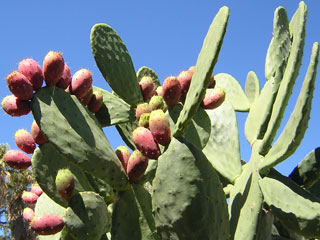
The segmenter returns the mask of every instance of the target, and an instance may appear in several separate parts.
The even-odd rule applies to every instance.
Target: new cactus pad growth
[[[308,67],[298,99],[290,117],[279,133],[281,121],[301,65],[306,32],[307,7],[302,1],[290,21],[284,7],[278,7],[274,13],[272,38],[266,55],[265,72],[266,82],[260,91],[260,81],[253,71],[248,72],[244,90],[234,77],[226,73],[213,74],[227,29],[229,14],[228,7],[222,7],[212,21],[195,65],[175,76],[164,79],[162,86],[156,73],[145,65],[136,72],[130,55],[124,43],[116,31],[106,24],[97,24],[92,28],[90,38],[93,57],[102,75],[112,89],[112,93],[92,85],[92,76],[89,70],[83,68],[73,75],[71,85],[67,86],[71,75],[60,53],[50,51],[43,61],[43,73],[47,86],[42,88],[35,88],[30,100],[23,100],[13,95],[3,98],[2,107],[6,113],[12,116],[22,116],[32,111],[34,119],[31,130],[33,139],[39,145],[32,155],[32,171],[43,192],[40,197],[32,192],[24,192],[23,198],[30,204],[35,203],[35,215],[27,208],[23,214],[33,230],[40,235],[52,235],[47,239],[58,240],[100,240],[104,239],[121,240],[185,240],[206,239],[219,240],[320,239],[320,206],[318,186],[320,182],[318,149],[313,150],[300,163],[290,176],[286,177],[277,172],[274,167],[291,156],[300,144],[306,131],[310,117],[319,56],[319,44],[314,42]],[[239,131],[236,112],[248,112],[245,128],[245,135],[252,149],[250,159],[241,160]],[[5,162],[12,168],[25,169],[31,166],[31,159],[21,151],[11,150],[4,155]],[[102,128],[114,126],[126,144],[113,150]],[[104,100],[99,102],[99,109],[90,104],[96,91],[102,94]],[[36,73],[39,69],[32,60],[27,64],[21,64],[25,70],[30,64]]]

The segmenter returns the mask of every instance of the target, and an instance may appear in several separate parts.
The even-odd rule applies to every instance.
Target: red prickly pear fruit
[[[30,191],[31,192],[39,196],[40,197],[43,192],[43,191],[39,185],[38,183],[34,183],[36,184],[32,184]]]
[[[210,81],[208,87],[209,88],[214,88],[215,84],[214,76],[213,73],[210,79]],[[192,73],[192,76],[195,70],[195,67],[197,66],[192,66],[187,70]]]
[[[144,173],[148,165],[148,158],[142,154],[139,150],[135,150],[131,155],[128,162],[127,168],[127,172],[128,178],[130,183],[133,183],[141,177]]]
[[[159,147],[157,143],[154,139],[152,134],[150,130],[146,128],[142,127],[137,127],[133,132],[133,141],[139,151],[148,158],[157,160],[158,158],[161,154]]]
[[[149,123],[150,113],[143,113],[140,117],[139,121],[138,126],[146,128],[149,128]]]
[[[12,167],[11,168],[24,170],[31,166],[31,161],[30,157],[25,154],[25,153],[18,150],[8,150],[4,156],[4,159],[8,166]]]
[[[57,83],[56,86],[60,88],[65,89],[70,85],[71,81],[71,73],[70,69],[66,63],[64,63],[64,68],[63,73],[60,79]]]
[[[29,101],[22,100],[13,95],[10,95],[3,98],[1,105],[2,105],[2,109],[9,115],[15,117],[26,115],[31,111],[31,105]]]
[[[75,187],[75,182],[74,177],[72,173],[69,169],[60,169],[57,174],[55,181],[56,187],[58,192],[62,198],[69,202],[70,198],[74,195]]]
[[[37,91],[38,90],[42,87],[44,77],[42,72],[41,67],[36,61],[31,58],[26,58],[19,62],[18,67],[18,71],[27,77],[31,83],[33,87],[33,90]]]
[[[151,111],[151,110],[148,103],[141,103],[137,105],[136,112],[136,118],[138,122],[140,118],[140,116],[144,113],[150,113]]]
[[[150,106],[151,111],[159,109],[163,110],[163,112],[166,112],[167,110],[167,105],[162,96],[154,96],[150,99],[149,104],[149,108]]]
[[[30,192],[26,191],[23,191],[22,196],[21,196],[23,201],[28,204],[36,204],[37,200],[39,196],[37,194]]]
[[[93,88],[91,87],[87,93],[83,98],[79,98],[79,100],[84,106],[88,106],[88,105],[90,102],[93,95]]]
[[[92,112],[95,113],[99,111],[103,104],[103,96],[101,92],[102,91],[94,91],[90,101],[88,105],[88,109]]]
[[[127,170],[127,166],[129,159],[129,158],[131,154],[127,147],[125,146],[119,146],[117,147],[115,152],[118,158],[121,162],[123,167],[125,169],[125,173]]]
[[[163,85],[163,98],[166,103],[167,103],[169,109],[173,107],[179,102],[181,95],[181,86],[177,77],[173,76],[172,76],[165,78]]]
[[[31,126],[31,134],[35,142],[39,145],[40,145],[44,144],[48,142],[48,140],[41,131],[38,125],[35,120],[34,120]]]
[[[33,209],[32,209],[28,207],[26,207],[25,209],[24,207],[23,213],[23,217],[27,222],[31,222],[33,217],[34,217],[34,213]]]
[[[160,144],[164,146],[168,145],[169,144],[171,140],[170,131],[170,126],[168,116],[160,109],[151,112],[149,122],[149,127],[152,134],[155,140]]]
[[[185,99],[187,92],[188,92],[191,81],[193,74],[191,71],[182,71],[177,77],[181,86],[181,97],[180,99],[183,103],[185,100]]]
[[[86,96],[92,86],[92,76],[91,72],[87,69],[79,69],[72,77],[71,83],[70,85],[70,89],[71,93],[75,95],[79,98],[82,98]]]
[[[219,88],[215,88],[213,89],[207,89],[206,93],[202,101],[201,106],[205,109],[214,109],[218,107],[224,102],[225,98],[225,93],[223,89]]]
[[[42,66],[44,78],[47,86],[55,86],[57,83],[61,78],[63,74],[64,68],[64,59],[61,53],[53,51],[49,51],[45,57],[43,61],[43,66]]]
[[[151,77],[147,76],[143,76],[139,83],[139,84],[144,100],[148,100],[149,99],[156,94],[156,87]]]
[[[34,140],[30,133],[28,132],[24,129],[18,129],[20,130],[16,131],[14,136],[16,145],[23,151],[26,153],[31,154],[33,153],[36,147],[35,141]]]
[[[27,77],[21,73],[17,71],[12,71],[6,78],[7,84],[10,91],[18,98],[22,100],[30,100],[33,96],[33,87],[31,83]]]
[[[158,96],[162,96],[163,98],[163,87],[162,86],[158,86],[156,89],[156,95]]]
[[[64,225],[64,222],[62,218],[58,216],[50,214],[43,214],[45,215],[35,216],[33,217],[31,222],[30,225],[31,229],[37,234],[40,235],[51,235],[55,234],[59,232],[63,229]]]

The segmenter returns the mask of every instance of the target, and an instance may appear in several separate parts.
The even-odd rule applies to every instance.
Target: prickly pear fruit
[[[43,192],[43,191],[39,185],[38,183],[34,183],[36,184],[32,184],[30,191],[31,192],[39,196],[40,197]]]
[[[213,73],[210,79],[210,81],[208,87],[209,88],[214,88],[215,84],[214,76]],[[195,70],[195,66],[192,66],[187,70],[192,73],[192,76]]]
[[[26,58],[19,62],[18,67],[18,71],[27,77],[31,83],[33,87],[33,90],[37,91],[38,90],[42,87],[44,77],[40,66],[36,61],[31,58]]]
[[[101,92],[99,91],[94,91],[90,100],[89,105],[88,103],[88,108],[91,112],[95,113],[98,112],[103,104],[103,96]]]
[[[92,95],[93,95],[93,88],[91,87],[87,93],[83,98],[79,98],[79,101],[85,106],[86,106],[90,103]]]
[[[150,113],[151,111],[151,110],[148,103],[141,103],[137,105],[136,112],[136,118],[138,122],[140,118],[140,116],[144,113]]]
[[[162,96],[163,98],[163,87],[162,86],[158,86],[156,89],[156,95],[158,96]]]
[[[40,235],[51,235],[55,234],[59,232],[63,229],[64,225],[64,222],[62,218],[58,216],[49,214],[43,214],[45,215],[35,216],[33,217],[31,222],[30,225],[31,229],[36,233]]]
[[[64,63],[64,68],[63,73],[60,79],[57,83],[56,86],[60,88],[65,89],[70,85],[71,81],[71,73],[70,69],[66,63]]]
[[[92,76],[91,72],[87,69],[79,69],[72,77],[71,83],[70,85],[70,89],[71,93],[75,95],[79,98],[82,98],[87,95],[88,92],[92,86]]]
[[[35,142],[39,145],[40,145],[44,144],[48,142],[48,140],[41,131],[38,125],[35,120],[34,120],[31,126],[31,134]]]
[[[123,167],[125,170],[125,171],[127,170],[127,166],[129,158],[131,154],[127,147],[125,146],[119,146],[117,147],[115,152],[118,158],[121,162]]]
[[[44,78],[47,86],[55,86],[60,79],[61,79],[64,69],[64,60],[62,55],[60,52],[50,51],[49,51],[45,57],[43,61],[43,68],[42,66]]]
[[[167,103],[169,109],[173,107],[179,102],[181,95],[181,87],[178,78],[174,76],[170,76],[165,79],[163,85],[163,98],[166,103]]]
[[[2,108],[8,115],[12,116],[17,117],[21,116],[26,115],[31,111],[31,105],[29,101],[23,100],[20,99],[13,95],[9,95],[4,98],[3,99],[1,103],[2,107]]]
[[[225,98],[225,93],[223,89],[219,88],[215,88],[213,89],[207,89],[205,96],[202,101],[201,106],[205,109],[214,109],[220,106],[223,102]]]
[[[141,127],[148,128],[149,128],[149,123],[150,113],[143,113],[140,117],[138,125]]]
[[[148,100],[149,99],[156,94],[156,87],[151,77],[147,76],[143,76],[139,83],[139,84],[144,100]]]
[[[35,141],[34,140],[30,133],[28,132],[24,129],[18,129],[20,130],[16,131],[14,136],[16,145],[23,151],[29,154],[32,154],[34,151],[36,147]]]
[[[33,88],[31,83],[27,77],[21,73],[17,71],[12,71],[6,78],[7,84],[10,91],[18,98],[22,100],[30,100],[33,96]]]
[[[74,177],[72,173],[69,169],[60,169],[57,174],[55,181],[56,187],[58,192],[61,196],[64,199],[69,202],[70,198],[74,195],[75,185]]]
[[[36,204],[37,200],[39,196],[34,193],[26,191],[23,191],[22,196],[21,196],[23,201],[26,203],[31,204]]]
[[[142,154],[139,150],[135,150],[131,155],[128,162],[127,171],[128,178],[130,183],[133,183],[141,177],[144,173],[148,165],[148,158]]]
[[[158,158],[161,154],[159,147],[157,143],[154,139],[152,134],[150,130],[146,128],[142,127],[137,127],[133,132],[133,141],[137,148],[137,149],[141,151],[143,155],[144,155],[148,158],[157,160]]]
[[[166,112],[167,110],[167,105],[162,96],[154,96],[150,99],[149,104],[149,106],[151,111],[159,109],[163,110],[163,112]]]
[[[170,126],[168,116],[160,109],[151,112],[149,122],[149,128],[155,140],[160,144],[164,146],[168,145],[169,144],[171,140],[170,131]]]
[[[187,92],[188,92],[191,81],[193,74],[191,71],[182,71],[177,77],[181,86],[181,97],[180,99],[183,103],[185,100],[185,99]]]
[[[34,217],[34,213],[33,209],[32,209],[28,207],[26,207],[25,209],[24,207],[23,213],[23,217],[27,222],[31,222],[33,217]]]
[[[8,150],[4,156],[4,159],[7,164],[8,165],[12,168],[17,169],[26,169],[31,166],[31,161],[30,157],[25,154],[25,153],[18,150]]]

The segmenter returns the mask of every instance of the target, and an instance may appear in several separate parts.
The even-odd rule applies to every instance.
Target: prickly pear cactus
[[[92,28],[90,37],[93,56],[103,76],[112,89],[112,93],[92,85],[92,75],[88,69],[79,70],[72,76],[60,53],[50,51],[43,61],[43,69],[31,58],[33,69],[28,69],[29,65],[21,63],[21,72],[15,71],[7,77],[8,86],[13,95],[2,100],[2,108],[11,116],[21,116],[32,112],[35,120],[32,129],[32,136],[26,132],[20,134],[16,144],[24,151],[23,143],[39,146],[27,149],[33,154],[31,159],[19,150],[12,151],[3,156],[8,165],[17,168],[27,168],[31,166],[37,182],[44,193],[40,196],[28,191],[25,198],[29,205],[35,204],[35,210],[24,217],[39,235],[39,239],[66,240],[108,239],[119,240],[201,239],[236,240],[297,239],[320,238],[320,190],[319,149],[312,150],[287,178],[272,168],[291,156],[302,141],[310,116],[319,55],[319,43],[314,43],[307,72],[294,109],[282,132],[275,138],[301,66],[306,32],[307,7],[303,1],[290,21],[285,9],[280,7],[275,10],[273,25],[273,36],[266,54],[265,71],[266,82],[260,90],[260,82],[253,71],[248,73],[244,90],[234,77],[226,73],[213,74],[226,31],[229,17],[229,9],[223,6],[214,18],[204,42],[196,64],[177,76],[169,76],[162,87],[157,74],[151,69],[144,66],[135,72],[131,57],[125,45],[115,30],[107,24],[97,24]],[[246,137],[252,148],[251,158],[246,161],[241,160],[239,132],[235,111],[249,113],[244,127]],[[112,149],[103,128],[114,125],[127,146]],[[63,180],[62,172],[68,172],[67,180]],[[99,92],[99,105],[96,99]],[[48,86],[42,87],[43,81]]]

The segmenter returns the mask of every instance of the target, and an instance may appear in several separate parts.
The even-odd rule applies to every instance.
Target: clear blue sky
[[[0,8],[0,29],[1,33],[0,44],[0,99],[10,94],[4,77],[17,67],[17,63],[24,58],[32,57],[42,65],[43,58],[49,50],[61,51],[73,74],[79,68],[87,68],[92,71],[95,85],[111,90],[100,74],[91,53],[89,37],[91,28],[95,23],[106,23],[112,26],[119,34],[126,45],[132,57],[136,70],[140,67],[145,65],[154,69],[162,82],[168,75],[176,75],[195,63],[203,41],[212,20],[219,8],[225,5],[230,7],[230,15],[228,28],[218,62],[213,73],[225,72],[233,75],[244,88],[247,73],[251,70],[255,71],[262,86],[265,82],[264,73],[264,64],[266,52],[272,35],[272,23],[274,10],[281,5],[285,7],[290,19],[300,2],[296,0],[271,0],[265,1],[241,0],[167,1],[148,1],[144,0],[132,1],[107,1],[103,0],[91,1],[58,0],[50,1],[30,0],[32,1],[2,1]],[[319,137],[320,133],[319,123],[320,105],[319,83],[320,79],[320,74],[318,74],[311,118],[305,138],[294,156],[278,167],[281,172],[287,175],[306,154],[320,145]],[[285,119],[292,110],[308,64],[313,42],[320,41],[320,17],[319,13],[320,1],[316,0],[306,0],[309,11],[306,44],[303,63],[297,83]],[[8,143],[12,148],[16,148],[14,141],[14,133],[17,129],[24,128],[30,131],[32,120],[32,115],[16,118],[11,117],[0,111],[0,143]],[[250,148],[243,134],[243,127],[246,114],[238,114],[241,143],[241,154],[243,159],[248,160],[250,153]],[[123,143],[119,136],[111,127],[105,131],[109,140],[114,148]]]

